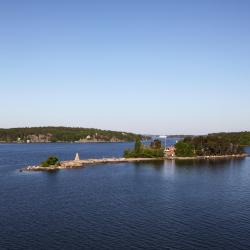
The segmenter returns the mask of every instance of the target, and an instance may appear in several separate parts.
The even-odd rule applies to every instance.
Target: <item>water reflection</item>
[[[222,168],[232,166],[238,166],[242,164],[245,160],[245,158],[239,158],[235,159],[219,159],[213,160],[215,159],[199,160],[172,160],[152,161],[136,162],[132,164],[137,168],[151,167],[152,168],[156,170],[162,170],[165,168],[169,169],[170,168],[187,168],[191,169],[196,168],[211,168],[213,169],[218,168]]]
[[[217,175],[219,171],[220,172],[225,172],[235,174],[233,173],[238,172],[239,168],[244,167],[246,159],[242,158],[236,159],[222,159],[218,160],[218,159],[214,160],[208,159],[210,160],[176,160],[154,161],[150,161],[131,163],[135,167],[135,171],[139,173],[143,173],[146,171],[153,172],[157,172],[168,179],[174,179],[178,178],[182,175],[186,176],[188,174],[189,176],[193,175],[196,176],[196,174],[201,175],[209,173]]]
[[[175,160],[175,166],[178,167],[187,167],[191,168],[210,167],[214,168],[217,167],[227,167],[235,164],[235,163],[239,164],[245,160],[244,158],[240,158],[238,159],[220,159],[212,160],[214,159],[202,160]]]
[[[164,160],[158,160],[156,161],[151,161],[137,162],[133,163],[136,168],[150,167],[158,171],[159,171],[163,170],[164,166]]]

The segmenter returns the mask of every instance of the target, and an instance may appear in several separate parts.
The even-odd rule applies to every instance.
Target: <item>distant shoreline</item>
[[[79,143],[92,142],[109,142],[130,141],[134,141],[138,137],[141,139],[150,139],[151,137],[144,135],[137,134],[129,132],[121,131],[104,130],[100,129],[93,128],[71,127],[67,127],[59,126],[55,127],[51,126],[46,127],[24,127],[4,129],[5,128],[0,128],[0,142],[5,143],[40,143],[63,142],[75,142]]]
[[[31,144],[51,144],[60,143],[75,144],[79,144],[96,143],[125,143],[134,142],[132,141],[92,141],[78,142],[62,141],[58,141],[54,142],[32,142],[28,143],[24,142],[0,142],[0,144],[18,144],[22,145]]]

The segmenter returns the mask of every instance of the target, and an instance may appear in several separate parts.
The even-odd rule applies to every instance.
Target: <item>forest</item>
[[[176,151],[175,152],[176,156],[188,157],[197,156],[225,155],[242,154],[244,153],[244,145],[250,145],[246,138],[250,132],[243,132],[243,137],[241,133],[225,133],[211,134],[204,136],[200,136],[186,137],[182,140],[176,143],[175,147]]]
[[[238,144],[242,146],[250,146],[250,133],[249,131],[246,131],[242,132],[229,132],[217,133],[209,134],[209,136],[216,136],[227,141],[229,141],[234,144]]]

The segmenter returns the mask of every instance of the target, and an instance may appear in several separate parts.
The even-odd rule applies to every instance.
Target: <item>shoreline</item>
[[[65,141],[48,142],[32,142],[28,143],[24,142],[6,142],[0,141],[0,145],[3,144],[3,145],[6,144],[18,144],[22,145],[31,144],[29,145],[36,144],[54,144],[58,143],[58,144],[62,143],[67,144],[79,144],[96,143],[131,143],[134,141],[87,141],[81,142],[75,141],[77,142]]]
[[[167,160],[210,160],[208,159],[215,160],[223,159],[238,158],[244,158],[249,156],[249,154],[245,154],[247,153],[243,154],[227,155],[217,155],[205,156],[201,156],[185,157],[180,157],[176,156],[170,157],[166,157]]]

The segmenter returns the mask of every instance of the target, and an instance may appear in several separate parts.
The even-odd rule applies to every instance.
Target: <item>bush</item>
[[[54,165],[59,165],[59,159],[58,158],[54,156],[50,156],[46,161],[42,162],[41,166],[44,167],[48,167]]]

